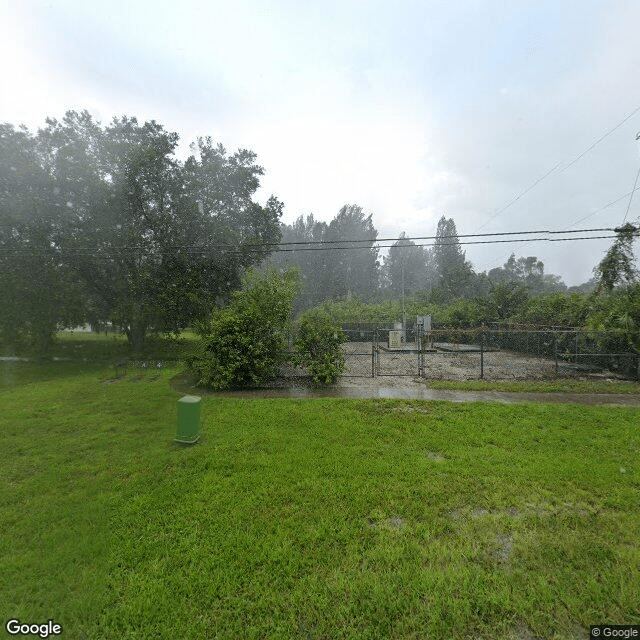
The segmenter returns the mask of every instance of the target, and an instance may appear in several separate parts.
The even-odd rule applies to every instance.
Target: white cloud
[[[576,1],[503,3],[475,0],[439,6],[415,0],[395,6],[381,1],[302,3],[293,0],[217,2],[107,1],[92,3],[69,0],[48,3],[31,0],[1,4],[0,54],[5,61],[0,120],[40,125],[46,115],[61,116],[67,108],[87,108],[104,121],[122,113],[155,119],[184,135],[185,143],[208,133],[231,149],[243,146],[254,150],[266,170],[260,197],[274,193],[286,203],[286,221],[308,212],[329,221],[344,203],[358,203],[371,213],[381,235],[431,235],[441,214],[455,218],[460,234],[472,232],[558,162],[571,159],[640,103],[640,87],[635,80],[640,62],[639,5],[616,0],[587,4]],[[638,165],[638,153],[633,137],[640,128],[640,118],[635,118],[569,169],[550,176],[484,228],[488,231],[565,226],[630,190]],[[481,269],[497,263],[512,251],[539,254],[550,271],[562,272],[570,282],[585,280],[608,242],[588,244],[468,247],[468,255]],[[588,219],[595,224],[621,222],[626,202]],[[638,196],[630,217],[640,213]]]

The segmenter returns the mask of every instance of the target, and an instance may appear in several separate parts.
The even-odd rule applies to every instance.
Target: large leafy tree
[[[58,241],[63,218],[67,215],[68,208],[46,163],[47,159],[39,142],[24,128],[17,129],[8,124],[0,125],[0,292],[4,301],[0,306],[0,332],[3,342],[13,345],[27,343],[45,353],[59,325],[73,325],[84,316],[83,289],[73,271],[62,258]]]
[[[139,123],[136,118],[116,118],[104,128],[86,112],[68,112],[62,121],[52,120],[34,136],[24,132],[35,148],[34,165],[51,187],[45,198],[47,209],[53,211],[49,245],[55,249],[61,266],[68,270],[86,293],[87,315],[95,320],[110,320],[123,328],[135,350],[141,347],[149,330],[174,332],[207,315],[214,303],[239,285],[242,271],[268,254],[269,244],[279,241],[279,218],[283,207],[274,196],[263,207],[252,200],[263,171],[252,153],[243,149],[231,155],[207,138],[198,140],[184,164],[174,157],[180,138],[154,121]],[[39,213],[29,223],[33,228],[43,217]]]
[[[330,299],[355,296],[367,299],[378,295],[378,250],[375,246],[376,230],[373,224],[371,215],[365,215],[361,207],[356,205],[344,205],[329,224],[315,220],[313,216],[300,217],[291,225],[282,225],[282,242],[300,243],[286,246],[285,250],[276,254],[269,260],[280,266],[289,265],[297,267],[302,275],[304,290],[296,306],[296,311],[308,308]]]
[[[377,231],[373,224],[371,214],[366,216],[359,205],[344,205],[330,223],[326,233],[326,240],[332,243],[331,250],[326,252],[327,267],[324,273],[324,290],[328,292],[330,298],[358,296],[367,299],[377,295],[378,285],[378,250],[375,246]]]
[[[490,270],[487,276],[489,280],[494,286],[501,283],[511,283],[524,284],[532,293],[553,292],[559,292],[567,289],[559,276],[544,273],[544,263],[534,256],[516,258],[513,252],[504,265]]]
[[[633,252],[633,243],[640,233],[640,229],[632,224],[628,223],[616,229],[616,239],[599,264],[593,271],[597,281],[597,288],[589,297],[591,313],[588,318],[588,325],[599,331],[605,330],[610,333],[598,337],[602,350],[613,354],[623,348],[629,349],[636,354],[640,351],[640,285]],[[628,361],[625,366],[638,373],[637,364],[634,357],[632,366]],[[622,341],[622,345],[616,341]]]
[[[473,293],[473,287],[474,273],[470,262],[466,261],[466,256],[460,245],[454,220],[451,218],[447,219],[443,215],[437,224],[436,239],[433,251],[435,265],[437,276],[437,286],[443,296],[444,300],[448,300],[468,296]]]
[[[331,296],[331,292],[326,290],[326,271],[331,261],[331,251],[322,250],[321,242],[326,239],[328,225],[324,222],[316,220],[311,213],[305,219],[302,215],[290,225],[282,223],[281,227],[283,250],[269,258],[272,263],[281,267],[290,266],[297,268],[301,275],[303,290],[294,303],[294,313],[298,314],[301,311],[319,304]]]
[[[392,295],[397,297],[402,291],[407,295],[427,290],[433,285],[435,277],[431,252],[423,247],[417,246],[413,241],[406,238],[404,231],[398,240],[390,247],[388,255],[385,257],[383,271],[385,285]]]
[[[616,239],[602,260],[594,270],[594,274],[598,282],[598,289],[611,292],[615,286],[630,284],[637,280],[638,272],[635,266],[635,260],[633,252],[633,240],[640,235],[640,228],[628,223],[616,229]]]

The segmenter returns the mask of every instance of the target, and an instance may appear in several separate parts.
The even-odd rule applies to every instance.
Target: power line
[[[86,248],[67,250],[61,250],[55,247],[20,247],[11,249],[0,249],[0,254],[13,253],[25,253],[54,252],[58,255],[67,254],[74,257],[96,257],[101,258],[120,257],[117,252],[130,251],[144,251],[145,247],[109,247],[107,251],[101,254],[98,249],[90,250]],[[550,242],[576,241],[598,239],[606,239],[618,237],[615,235],[602,235],[598,236],[590,236],[559,238],[546,238],[542,237],[499,240],[498,239],[456,242],[448,243],[427,243],[410,245],[414,247],[454,246],[465,245],[510,243],[517,242],[537,242],[541,241]],[[381,245],[376,247],[362,246],[343,247],[329,246],[322,246],[275,249],[273,253],[317,251],[348,251],[356,249],[376,249],[392,248],[394,245]],[[198,255],[210,253],[214,247],[190,247],[183,250],[177,249],[174,253],[188,255]],[[222,250],[226,253],[243,255],[243,251],[237,247]],[[259,249],[261,245],[248,245],[243,249]],[[614,231],[614,229],[604,229],[602,230]]]
[[[531,238],[502,240],[466,241],[455,243],[427,243],[410,245],[413,247],[424,247],[470,245],[483,244],[491,244],[521,242],[532,242],[545,241],[552,242],[573,241],[594,239],[613,238],[618,237],[614,235],[609,235],[605,236],[589,236],[573,238],[558,238],[554,239],[548,238]],[[274,252],[278,253],[283,252],[309,251],[346,250],[348,248],[341,247],[308,247],[310,248],[288,249],[276,249]],[[376,247],[377,249],[392,248],[393,244]],[[349,249],[367,249],[371,247],[360,247],[356,246]],[[604,229],[608,231],[614,229]],[[560,232],[551,232],[554,233],[562,233]]]
[[[634,189],[601,207],[589,214],[573,222],[570,227],[580,223],[623,200],[629,196],[633,196],[636,191],[640,190],[640,187],[634,186]],[[488,268],[490,264],[497,265],[501,263],[504,259],[508,257],[508,253],[501,258],[502,259],[492,261],[491,263],[485,261],[485,268]],[[576,230],[577,232],[581,231]]]
[[[403,240],[426,240],[444,238],[462,238],[523,235],[548,234],[580,233],[606,231],[611,231],[611,228],[596,228],[592,229],[569,230],[563,231],[541,230],[527,231],[505,232],[462,234],[456,234],[437,236],[419,236],[396,238],[380,238],[358,239],[354,240],[350,239],[341,240],[297,241],[275,243],[264,245],[267,246],[311,245],[320,244],[372,243],[381,242],[399,242]]]
[[[619,128],[639,111],[640,111],[640,106],[635,109],[619,123],[614,127],[597,140],[589,147],[585,151],[580,154],[573,160],[563,167],[561,171],[565,170],[574,164],[601,142],[605,139],[611,134]]]
[[[625,223],[627,216],[629,212],[633,196],[634,191],[635,192],[638,181],[638,179],[640,176],[640,165],[639,167],[636,176],[633,189],[632,189],[627,207],[623,221],[623,225]]]
[[[487,221],[480,226],[477,230],[479,230],[483,228],[493,220],[516,202],[541,182],[560,166],[561,162],[559,162],[551,169],[514,198],[504,206],[493,214]]]
[[[631,118],[640,111],[640,106],[638,106],[620,122],[608,131],[559,170],[563,172],[578,161]],[[522,197],[550,175],[563,163],[559,161],[554,167],[547,172],[495,213],[477,229],[478,231],[484,227],[516,202]]]
[[[303,250],[313,245],[323,245],[367,244],[371,245],[382,242],[398,242],[402,240],[430,240],[504,236],[552,234],[560,235],[582,233],[591,233],[615,230],[609,227],[570,230],[541,230],[485,233],[481,234],[454,234],[438,236],[420,236],[396,238],[380,238],[331,240],[278,242],[270,243],[258,243],[244,245],[243,249],[266,249],[282,251],[289,249],[276,249],[280,247],[300,246],[300,249],[290,249],[291,250]],[[218,249],[239,249],[238,244],[226,243],[214,243],[202,248],[203,250]],[[144,250],[149,247],[143,245],[120,245],[109,248],[120,250]],[[408,246],[449,246],[437,242],[432,245],[382,245],[378,248],[390,248]],[[185,250],[196,248],[192,245],[172,245],[167,248],[174,250]],[[73,251],[92,251],[92,247],[79,247],[67,249]],[[30,250],[32,248],[23,247],[14,249],[10,251]],[[521,239],[512,239],[500,242],[517,242]],[[478,244],[481,242],[462,242],[459,244]],[[338,249],[346,249],[350,247],[334,247]],[[373,248],[364,246],[354,248]],[[532,241],[529,239],[522,239],[522,241]]]
[[[617,237],[609,235],[607,236],[589,236],[573,238],[559,238],[555,239],[547,238],[536,238],[514,239],[502,240],[466,241],[455,243],[427,243],[410,245],[414,247],[457,246],[462,245],[489,244],[520,242],[530,242],[547,241],[551,242],[572,241],[592,239],[611,238]],[[274,251],[276,252],[336,250],[346,250],[345,248],[337,247],[309,247],[311,248],[289,249],[283,249]],[[376,248],[392,248],[394,245],[384,245]],[[351,247],[356,249],[369,247]],[[559,232],[551,232],[554,233],[561,233]]]
[[[629,196],[632,196],[634,192],[640,189],[640,187],[637,187],[613,201],[612,201],[589,214],[573,222],[570,226],[577,224],[595,215],[613,205],[619,202]]]

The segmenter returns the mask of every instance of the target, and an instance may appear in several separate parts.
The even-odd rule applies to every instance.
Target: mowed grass
[[[51,369],[37,382],[39,364],[4,362],[0,398],[0,432],[4,453],[0,476],[0,589],[3,617],[34,623],[53,619],[63,626],[63,638],[381,638],[588,638],[588,625],[606,622],[640,624],[640,466],[640,411],[633,408],[544,405],[455,404],[407,401],[324,399],[314,400],[202,398],[202,443],[187,448],[174,444],[177,396],[168,383],[178,369],[131,373],[115,382],[109,369],[80,371],[63,362],[56,378]]]
[[[155,335],[149,335],[142,351],[135,353],[130,350],[125,336],[121,334],[105,334],[64,331],[57,334],[53,344],[44,359],[28,349],[17,352],[18,357],[28,358],[37,364],[29,365],[23,364],[19,365],[10,361],[0,362],[0,389],[30,382],[59,379],[90,372],[112,377],[126,373],[133,374],[147,370],[156,369],[158,364],[164,367],[182,360],[195,346],[198,337],[192,332],[185,330],[177,340]],[[0,354],[6,356],[16,356],[16,351],[10,347],[0,344]]]
[[[193,331],[183,331],[178,338],[168,338],[162,335],[154,334],[148,334],[141,352],[134,353],[130,351],[126,337],[120,333],[100,333],[73,331],[62,331],[57,334],[45,357],[40,359],[46,361],[54,358],[63,360],[115,362],[122,360],[142,360],[146,359],[179,360],[192,350],[199,337]],[[20,348],[0,344],[0,355],[39,358],[37,351],[32,348],[24,346]]]
[[[474,391],[538,392],[557,392],[603,394],[640,394],[640,383],[632,381],[610,380],[580,380],[559,378],[554,380],[487,381],[483,380],[463,381],[429,380],[427,384],[429,388],[451,390]]]

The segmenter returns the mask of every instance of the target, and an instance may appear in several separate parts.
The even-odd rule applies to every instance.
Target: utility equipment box
[[[176,441],[185,444],[192,444],[198,441],[200,436],[199,430],[200,424],[200,408],[201,398],[198,396],[186,395],[178,400],[178,419]]]
[[[431,321],[432,319],[430,314],[425,316],[417,316],[416,324],[420,327],[422,332],[427,332],[431,331]]]
[[[402,337],[403,331],[399,330],[389,331],[388,345],[389,349],[402,349]]]
[[[399,331],[401,334],[401,338],[402,342],[406,342],[406,327],[404,323],[402,322],[394,322],[394,331]]]

